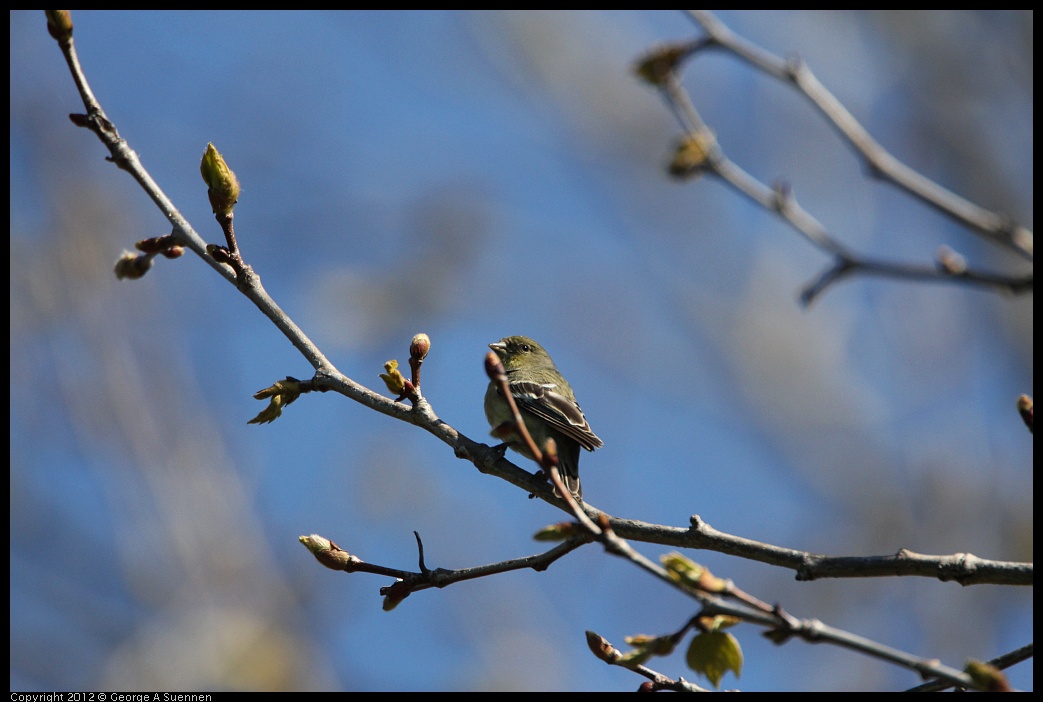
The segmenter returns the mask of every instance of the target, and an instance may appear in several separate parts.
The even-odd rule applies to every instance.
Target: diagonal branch
[[[826,89],[802,59],[786,60],[772,54],[737,35],[708,11],[691,10],[687,13],[709,36],[704,46],[716,46],[729,52],[770,76],[793,85],[811,102],[864,160],[870,173],[903,189],[987,239],[1011,250],[1031,261],[1033,256],[1033,234],[1031,230],[1012,222],[1008,218],[979,206],[952,192],[906,165],[881,146],[830,91]]]
[[[637,74],[656,87],[686,134],[669,169],[676,177],[690,177],[704,171],[716,176],[745,196],[778,215],[817,248],[833,255],[833,263],[802,290],[801,301],[808,305],[828,287],[854,273],[912,281],[963,283],[1022,295],[1033,290],[1033,273],[1008,275],[969,268],[960,258],[943,249],[934,264],[912,264],[862,257],[842,243],[796,201],[789,186],[781,183],[770,187],[752,176],[727,157],[679,81],[680,64],[698,52],[711,48],[727,50],[768,75],[797,86],[866,162],[869,172],[892,183],[959,222],[987,240],[1010,250],[1031,261],[1033,232],[952,193],[906,166],[881,147],[831,93],[820,84],[806,65],[799,61],[786,61],[737,36],[708,11],[690,11],[691,16],[707,33],[706,37],[654,50],[638,61]]]

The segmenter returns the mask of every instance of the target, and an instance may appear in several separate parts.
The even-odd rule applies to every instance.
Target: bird
[[[548,438],[553,438],[557,446],[559,470],[566,486],[577,500],[583,500],[578,468],[580,447],[592,451],[603,446],[603,442],[591,429],[570,385],[557,369],[547,351],[533,339],[523,336],[509,336],[488,345],[502,362],[508,381],[509,390],[536,445],[542,450]],[[491,380],[485,395],[484,406],[486,417],[492,428],[491,435],[504,441],[504,445],[530,459],[536,460],[517,431],[512,413],[498,382]]]

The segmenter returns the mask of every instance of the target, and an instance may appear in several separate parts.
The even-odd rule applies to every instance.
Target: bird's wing
[[[511,381],[510,386],[512,394],[520,408],[544,420],[552,427],[564,435],[573,439],[590,452],[603,445],[602,440],[593,433],[579,405],[573,400],[557,391],[557,385],[550,383],[540,383],[528,381]]]

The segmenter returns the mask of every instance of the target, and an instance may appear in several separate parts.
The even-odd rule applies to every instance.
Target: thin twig
[[[710,37],[705,46],[724,49],[770,76],[793,85],[812,103],[865,161],[870,172],[906,191],[982,236],[1015,252],[1031,261],[1033,257],[1033,233],[1025,227],[1011,223],[1006,217],[981,207],[950,191],[901,162],[880,145],[831,92],[823,86],[804,61],[797,59],[786,60],[770,53],[739,36],[708,11],[691,10],[687,13]]]
[[[901,163],[878,144],[831,93],[826,90],[802,61],[786,61],[737,36],[708,11],[689,11],[693,19],[707,32],[707,36],[652,52],[641,65],[643,77],[656,85],[690,141],[700,144],[702,158],[688,171],[681,167],[679,174],[707,172],[716,176],[747,197],[780,216],[813,245],[833,256],[833,263],[802,290],[801,301],[807,305],[831,285],[855,273],[913,281],[961,283],[1021,294],[1033,291],[1033,273],[1010,275],[978,270],[964,266],[955,268],[937,263],[928,265],[894,262],[860,256],[839,241],[820,222],[797,203],[789,186],[782,184],[771,187],[754,178],[727,157],[679,81],[680,64],[702,50],[717,48],[730,52],[764,73],[797,87],[866,161],[869,171],[936,208],[988,240],[1012,250],[1024,258],[1032,260],[1032,232],[949,191]]]

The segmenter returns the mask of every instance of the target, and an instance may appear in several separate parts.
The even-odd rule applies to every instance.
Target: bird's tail
[[[563,481],[576,500],[582,502],[582,488],[578,471],[579,445],[573,442],[568,442],[565,446],[565,450],[559,452],[559,472]],[[561,496],[555,487],[555,493],[559,498]]]

